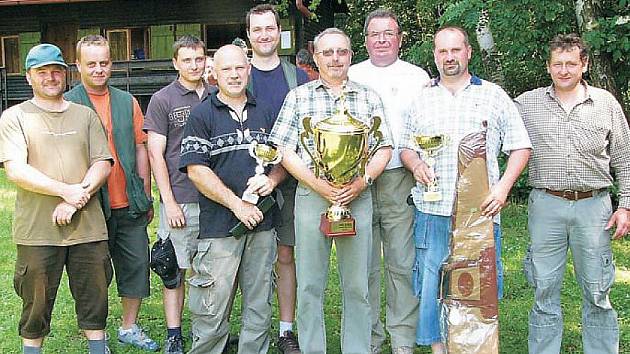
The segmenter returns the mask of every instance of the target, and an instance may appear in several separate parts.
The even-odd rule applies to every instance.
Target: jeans
[[[449,247],[451,235],[451,217],[434,215],[416,211],[414,230],[414,238],[416,250],[416,259],[413,271],[413,282],[415,295],[420,298],[419,315],[415,341],[419,345],[430,345],[434,343],[443,341],[441,330],[440,305],[438,299],[438,293],[440,281],[440,271],[443,263],[449,255]],[[502,298],[503,281],[501,255],[501,234],[499,225],[494,223],[494,234],[497,264],[497,280],[498,298]]]
[[[524,261],[524,269],[526,277],[535,290],[535,301],[529,317],[529,354],[556,354],[560,352],[563,324],[560,297],[568,250],[571,249],[577,281],[581,289],[582,303],[582,334],[583,350],[585,354],[618,353],[619,331],[617,316],[609,301],[609,294],[615,274],[612,256],[610,233],[604,229],[612,213],[610,198],[607,192],[602,192],[593,197],[575,201],[571,201],[551,195],[540,189],[534,189],[529,195],[529,217],[528,224],[531,240],[531,244]]]

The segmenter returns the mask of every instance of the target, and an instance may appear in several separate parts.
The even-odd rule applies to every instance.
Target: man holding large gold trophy
[[[505,204],[510,189],[527,163],[531,146],[524,125],[512,100],[499,86],[469,74],[468,65],[472,52],[466,32],[462,28],[449,26],[438,30],[434,38],[434,60],[440,75],[421,91],[410,108],[401,142],[401,159],[405,167],[413,173],[417,186],[411,191],[416,209],[414,237],[416,248],[416,263],[414,269],[414,290],[420,301],[416,344],[431,345],[433,353],[446,353],[448,343],[448,353],[492,353],[496,343],[471,333],[466,339],[480,344],[473,350],[457,350],[461,345],[452,341],[466,331],[484,325],[490,320],[494,336],[498,330],[497,299],[501,294],[500,232],[498,214]],[[440,308],[438,299],[444,262],[455,254],[476,255],[465,267],[461,267],[450,280],[456,283],[455,290],[463,289],[458,299],[473,305],[470,313],[482,313],[481,319],[464,326],[456,331],[440,331]],[[497,157],[501,151],[510,155],[504,175],[500,176]],[[454,242],[462,233],[471,237],[460,244]],[[478,265],[487,265],[488,273]],[[467,280],[474,285],[467,289]],[[486,280],[482,288],[480,280]],[[484,229],[479,232],[481,223]]]
[[[329,267],[330,251],[334,240],[343,293],[342,353],[368,353],[370,349],[370,307],[368,301],[368,279],[371,249],[372,199],[368,187],[381,173],[391,157],[391,139],[380,97],[372,90],[349,80],[347,74],[352,55],[349,37],[340,29],[328,28],[315,38],[315,60],[320,72],[320,79],[301,86],[289,92],[268,140],[278,146],[283,156],[282,164],[299,182],[295,202],[296,257],[298,288],[298,322],[299,342],[302,353],[326,353],[326,340],[323,310],[323,300]]]

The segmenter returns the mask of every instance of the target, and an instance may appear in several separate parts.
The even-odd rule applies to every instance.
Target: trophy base
[[[258,195],[250,192],[246,190],[243,194],[242,198],[241,199],[254,205],[258,203],[259,197]]]
[[[355,223],[355,219],[351,217],[345,218],[338,221],[332,221],[327,218],[326,213],[322,213],[321,216],[320,227],[320,231],[327,237],[350,237],[356,235]]]
[[[423,194],[423,200],[427,202],[432,202],[441,201],[442,199],[442,195],[440,191],[425,191]]]

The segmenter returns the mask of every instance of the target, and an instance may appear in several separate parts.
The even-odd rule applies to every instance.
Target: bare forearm
[[[176,203],[170,183],[170,179],[164,155],[166,147],[166,137],[149,131],[148,152],[148,157],[150,162],[150,166],[163,202],[166,203]]]
[[[530,149],[520,149],[511,151],[508,160],[505,172],[501,178],[501,183],[504,183],[510,187],[514,184],[527,164],[531,151]]]
[[[314,190],[317,183],[318,179],[314,174],[294,151],[288,149],[284,149],[283,154],[282,165],[286,171],[294,177],[301,183],[305,185]]]
[[[61,196],[63,192],[63,189],[67,184],[53,179],[36,169],[26,163],[14,161],[5,161],[4,164],[8,179],[19,187],[25,190],[36,193],[53,196]]]
[[[92,195],[98,191],[103,185],[106,181],[111,171],[111,164],[110,160],[104,160],[95,162],[91,165],[83,179],[82,185],[87,186],[87,190],[90,195]]]
[[[208,198],[222,205],[231,210],[235,210],[236,206],[241,202],[240,198],[233,193],[216,175],[209,167],[201,165],[189,165],[187,168],[188,176],[200,193],[201,193]]]
[[[366,169],[366,173],[375,180],[382,173],[390,160],[392,155],[392,147],[383,147],[377,150],[377,151],[367,164]]]
[[[147,196],[151,197],[151,186],[150,167],[147,149],[145,144],[136,144],[136,166],[138,175],[143,179],[144,189]]]
[[[278,164],[273,167],[268,176],[274,185],[274,187],[280,184],[287,176],[287,172],[285,168],[280,164]]]
[[[404,167],[408,170],[411,171],[420,163],[422,162],[417,152],[414,151],[409,149],[403,148],[400,152],[400,157]]]

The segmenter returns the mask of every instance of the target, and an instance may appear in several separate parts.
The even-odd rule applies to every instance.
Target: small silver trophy
[[[441,134],[443,135],[415,135],[414,138],[416,145],[426,154],[426,162],[429,168],[434,171],[437,153],[447,145],[448,145],[450,139],[447,135]],[[442,200],[442,194],[440,188],[436,179],[435,179],[428,184],[427,184],[425,192],[423,194],[423,200],[429,202],[434,202]]]
[[[283,157],[277,148],[273,146],[265,144],[260,144],[254,140],[250,145],[249,150],[249,154],[256,160],[257,164],[255,171],[255,177],[258,176],[263,175],[265,171],[265,166],[274,165],[280,162]],[[243,200],[252,204],[257,204],[259,197],[259,195],[249,190],[249,188],[243,193],[242,200]]]

